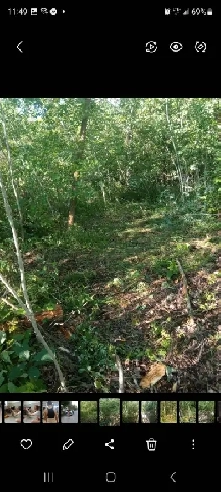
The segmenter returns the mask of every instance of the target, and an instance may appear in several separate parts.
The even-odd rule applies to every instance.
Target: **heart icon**
[[[22,448],[25,449],[29,449],[32,445],[32,441],[29,439],[22,439],[20,442]]]

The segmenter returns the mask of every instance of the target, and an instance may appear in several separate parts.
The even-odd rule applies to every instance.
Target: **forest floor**
[[[70,390],[76,392],[118,392],[118,373],[114,356],[118,353],[124,372],[125,392],[137,392],[142,377],[153,374],[152,383],[156,392],[202,393],[218,391],[218,307],[217,303],[218,283],[218,232],[217,217],[188,213],[166,213],[164,209],[149,210],[144,204],[129,203],[98,212],[97,216],[83,217],[77,210],[77,224],[63,236],[40,239],[25,251],[24,259],[28,285],[34,285],[32,280],[35,274],[46,288],[46,295],[57,304],[47,324],[42,324],[46,339],[56,352]],[[44,377],[48,391],[55,391],[59,385],[54,376],[54,367],[50,365],[44,369]],[[32,295],[36,305],[41,306],[45,296],[44,289],[39,288],[39,292]],[[156,383],[154,376],[155,364],[165,368]],[[151,378],[142,391],[151,392]]]

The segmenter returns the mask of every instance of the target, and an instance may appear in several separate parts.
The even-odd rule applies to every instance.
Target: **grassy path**
[[[75,251],[59,262],[59,269],[63,301],[68,311],[74,304],[75,310],[71,322],[73,337],[73,346],[78,345],[78,359],[81,352],[81,376],[78,391],[87,386],[88,370],[97,391],[117,391],[116,373],[111,385],[109,368],[105,369],[107,353],[113,352],[115,347],[128,376],[125,380],[126,391],[136,391],[133,384],[133,373],[144,375],[156,360],[174,369],[171,381],[164,377],[156,385],[157,391],[171,392],[175,386],[179,392],[205,392],[217,389],[217,301],[216,297],[217,281],[217,223],[207,216],[205,221],[197,216],[165,214],[163,210],[152,212],[136,204],[129,204],[103,213],[83,227],[77,226],[75,230]],[[177,257],[181,263],[187,280],[189,297],[193,311],[194,325],[189,318],[183,283],[176,261]],[[81,294],[82,305],[76,308]],[[67,295],[67,284],[73,293]],[[84,371],[84,358],[88,362]]]

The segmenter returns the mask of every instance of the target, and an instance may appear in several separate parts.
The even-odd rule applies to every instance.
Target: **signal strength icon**
[[[184,11],[183,14],[184,15],[188,15],[189,13],[189,9],[188,9]]]

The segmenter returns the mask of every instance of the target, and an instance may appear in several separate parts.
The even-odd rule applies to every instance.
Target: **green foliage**
[[[45,350],[38,352],[31,342],[31,331],[27,330],[24,334],[7,334],[3,331],[0,331],[0,359],[1,363],[0,380],[0,392],[8,393],[36,392],[45,391],[45,386],[41,377],[40,366],[50,359]]]
[[[142,401],[141,404],[141,414],[147,416],[149,422],[152,423],[157,423],[158,419],[157,410],[157,401]],[[142,422],[146,421],[145,420],[145,418],[143,419],[142,417]]]
[[[214,421],[214,402],[212,401],[199,401],[198,404],[198,422],[201,423],[213,423]]]
[[[180,423],[196,423],[196,402],[192,401],[181,401],[183,402],[179,402],[179,419]]]
[[[6,146],[3,137],[0,158],[0,170],[5,183],[24,261],[27,289],[34,312],[48,309],[57,302],[61,304],[65,319],[73,316],[76,328],[69,342],[80,379],[92,382],[96,391],[108,391],[104,372],[113,369],[114,349],[111,341],[122,329],[116,324],[128,316],[133,329],[133,337],[128,332],[128,326],[121,332],[131,340],[119,349],[120,355],[158,360],[166,357],[171,345],[171,337],[161,321],[151,323],[151,335],[156,343],[141,344],[136,337],[140,327],[141,318],[148,314],[149,304],[155,296],[152,280],[160,280],[162,295],[175,287],[181,276],[175,259],[180,259],[187,275],[215,263],[211,248],[216,248],[220,226],[217,219],[218,203],[220,189],[217,115],[218,99],[198,98],[146,98],[92,99],[87,115],[88,119],[84,139],[80,133],[81,126],[85,119],[85,98],[9,98],[2,101],[13,168],[13,180],[16,185],[22,218],[21,222],[8,168]],[[0,302],[1,353],[0,390],[9,391],[13,388],[36,391],[42,391],[48,383],[41,381],[40,363],[48,364],[47,355],[36,348],[33,337],[16,339],[17,320],[25,313]],[[13,241],[3,202],[0,195],[0,271],[17,293],[21,295],[20,276],[15,254]],[[209,290],[200,295],[199,309],[205,313],[215,308],[216,300]],[[212,236],[209,247],[191,252],[191,238],[203,238],[207,234]],[[76,195],[75,221],[72,228],[67,228],[70,200]],[[131,300],[121,309],[121,297],[136,297],[136,310]],[[73,187],[73,174],[76,170],[80,176]],[[3,334],[4,323],[10,326],[7,335]],[[46,319],[42,324],[43,332],[49,324]],[[113,313],[109,317],[103,314],[112,309]]]
[[[160,415],[161,423],[177,423],[177,402],[175,401],[161,401],[160,404]]]
[[[161,259],[157,260],[154,267],[155,271],[160,277],[165,276],[168,281],[173,280],[178,277],[179,273],[179,269],[175,260],[174,260]]]
[[[120,425],[120,399],[109,398],[107,399],[100,399],[99,402],[99,423],[100,425],[109,426],[116,426]]]
[[[93,380],[96,390],[105,391],[105,368],[114,368],[114,360],[113,358],[114,350],[113,346],[105,344],[102,341],[96,328],[87,323],[83,323],[78,325],[70,340],[70,347],[73,348],[73,354],[77,361],[78,369],[78,373],[84,377],[84,378]]]
[[[215,309],[216,305],[216,297],[215,293],[211,292],[205,292],[201,297],[202,300],[201,301],[199,304],[200,309],[203,311],[209,311]]]
[[[81,423],[97,423],[98,418],[97,417],[97,402],[95,401],[81,401]]]
[[[122,404],[122,422],[125,423],[139,423],[139,402],[129,401],[123,401]]]

